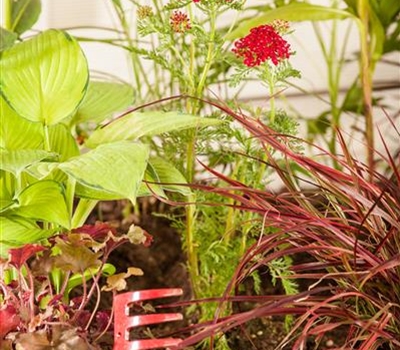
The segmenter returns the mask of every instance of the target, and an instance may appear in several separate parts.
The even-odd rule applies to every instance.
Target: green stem
[[[331,126],[332,133],[330,142],[329,146],[331,154],[336,154],[336,145],[337,131],[340,125],[340,110],[338,107],[338,97],[339,83],[336,78],[338,69],[335,55],[337,51],[336,48],[336,36],[337,23],[338,22],[334,21],[332,30],[330,50],[329,55],[326,61],[328,65],[328,78],[330,101],[331,105],[332,123],[332,128]],[[339,168],[339,165],[335,159],[334,164],[335,168]]]
[[[216,26],[216,13],[214,9],[210,10],[210,34],[207,52],[206,58],[205,65],[202,72],[196,92],[196,97],[201,98],[205,85],[208,73],[212,63],[213,62],[215,45],[214,40],[215,42]]]
[[[234,208],[235,200],[231,198],[228,201],[228,213],[226,219],[225,231],[224,236],[224,240],[227,244],[231,239],[231,238],[236,229],[236,222],[235,218],[236,216],[237,210],[238,209]],[[237,158],[235,163],[234,166],[231,177],[232,179],[236,179],[237,175],[241,173],[242,172],[238,170],[241,168],[242,161],[241,158]],[[233,190],[229,192],[233,193]]]
[[[11,4],[12,0],[3,0],[2,3],[2,16],[3,28],[7,30],[11,30]]]
[[[85,199],[81,198],[75,210],[73,217],[72,216],[71,228],[74,228],[79,227],[83,225],[94,208],[97,204],[98,202],[97,200],[93,200]]]
[[[49,129],[48,125],[44,124],[43,126],[44,134],[44,149],[49,152],[51,151],[50,138],[49,133]]]
[[[15,193],[17,194],[21,192],[23,188],[22,181],[22,173],[20,172],[18,172],[15,177]],[[6,173],[5,175],[7,175]],[[10,188],[12,188],[11,186]]]
[[[271,126],[275,121],[275,117],[276,113],[275,103],[274,88],[275,83],[273,78],[270,78],[268,82],[269,86],[270,100],[269,98],[270,105],[270,109],[269,120]]]
[[[73,178],[69,176],[68,179],[66,186],[66,202],[68,206],[69,217],[72,218],[73,209],[75,190],[76,184],[76,180]],[[70,225],[71,227],[71,223],[70,221]]]
[[[194,90],[195,82],[194,84],[193,76],[190,66],[187,66],[184,59],[180,53],[175,46],[171,46],[171,49],[174,54],[175,54],[182,66],[184,71],[186,71],[188,75],[187,80],[188,78],[190,90],[191,89]]]
[[[198,258],[194,236],[195,229],[196,205],[191,204],[186,207],[186,246],[188,257],[189,272],[190,272],[193,293],[195,297],[200,295],[199,274]],[[196,89],[194,86],[194,81],[191,80],[193,91],[190,93],[194,93],[196,97],[201,98],[204,90],[209,70],[213,61],[214,51],[214,43],[216,31],[216,13],[214,9],[210,9],[210,34],[205,63]],[[196,130],[189,130],[189,139],[186,150],[186,178],[189,183],[193,182],[194,178],[195,152]],[[188,70],[192,80],[195,64],[195,48],[192,43],[190,47],[190,64]],[[198,102],[196,101],[187,105],[189,112],[193,114],[198,113]],[[196,199],[194,195],[190,195],[189,198],[189,202],[194,202]]]
[[[62,287],[63,273],[60,268],[53,268],[50,273],[50,278],[52,282],[52,286],[53,285],[57,295],[58,294],[60,293]]]
[[[187,251],[188,259],[188,266],[191,279],[192,288],[194,297],[199,296],[200,289],[199,280],[199,274],[198,258],[194,236],[195,228],[196,206],[195,204],[191,204],[186,207],[186,229],[185,242]],[[195,195],[188,196],[188,201],[191,203],[196,200]]]
[[[372,179],[375,165],[373,152],[374,148],[373,117],[372,112],[372,67],[370,54],[369,50],[370,46],[369,37],[369,13],[368,2],[365,0],[358,0],[357,5],[359,20],[357,22],[360,35],[361,54],[360,61],[360,66],[361,82],[363,94],[364,115],[366,124],[366,128],[365,132],[367,147],[367,161],[370,174],[369,174]]]

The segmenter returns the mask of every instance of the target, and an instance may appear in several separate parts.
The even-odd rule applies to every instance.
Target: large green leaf
[[[60,171],[60,176],[58,173],[58,168],[59,162],[49,162],[44,161],[33,164],[26,168],[26,173],[38,180],[51,179],[61,183],[62,182],[68,177],[64,174],[64,173]],[[53,173],[57,170],[57,174]],[[51,177],[49,176],[52,175]]]
[[[67,175],[58,169],[59,163],[67,160],[80,154],[78,146],[69,129],[66,125],[61,123],[50,127],[49,128],[49,141],[51,150],[59,155],[58,160],[60,162],[48,162],[44,161],[30,165],[26,170],[28,174],[39,180],[47,179],[56,181],[60,183],[66,181]]]
[[[66,125],[62,124],[57,124],[49,128],[49,139],[50,147],[51,151],[56,153],[60,156],[59,160],[64,161],[76,156],[80,154],[77,142],[72,135],[70,129]]]
[[[23,117],[31,121],[51,125],[56,124],[73,113],[84,96],[88,77],[88,71],[86,59],[78,43],[66,33],[55,30],[48,30],[36,36],[31,39],[15,45],[7,50],[3,51],[0,63],[0,69],[2,73],[0,77],[0,85],[3,95],[14,110]]]
[[[386,28],[390,26],[391,24],[398,23],[398,18],[400,10],[400,2],[397,0],[372,0],[367,3],[373,10],[373,11],[377,16],[382,25]]]
[[[87,147],[94,148],[103,143],[125,140],[136,140],[144,136],[152,136],[163,133],[172,131],[218,124],[222,122],[215,119],[197,117],[187,114],[176,112],[168,112],[152,111],[143,113],[133,112],[112,122],[103,128],[98,129],[90,136],[86,142]]]
[[[383,26],[377,15],[373,10],[371,6],[369,7],[370,15],[370,27],[369,29],[371,38],[371,51],[372,61],[377,62],[381,57],[383,52],[385,39],[385,31]]]
[[[183,174],[170,163],[161,158],[157,157],[152,157],[149,161],[149,165],[157,175],[157,180],[161,183],[161,187],[165,190],[173,192],[177,192],[187,196],[191,194],[191,191],[189,187],[185,186],[187,183],[186,179]]]
[[[49,237],[53,235],[57,231],[53,230],[40,229],[37,225],[28,220],[20,218],[8,218],[0,215],[0,257],[7,257],[8,249],[18,247],[28,243],[34,243]]]
[[[0,51],[2,51],[11,47],[12,47],[18,36],[16,33],[12,32],[1,27],[0,28]]]
[[[73,158],[59,165],[59,168],[72,177],[76,179],[77,183],[88,189],[82,196],[86,196],[93,199],[114,199],[127,198],[135,202],[138,190],[146,169],[149,152],[148,146],[138,143],[134,143],[125,141],[106,144],[78,157]],[[77,186],[77,193],[80,194]]]
[[[44,221],[57,224],[69,229],[70,225],[70,217],[64,195],[64,190],[62,186],[54,181],[46,180],[44,181],[38,181],[27,187],[15,198],[16,203],[12,208],[12,213],[25,218],[30,219]]]
[[[0,95],[0,116],[1,120],[0,131],[0,146],[9,150],[24,149],[42,149],[43,139],[43,128],[40,124],[29,121],[21,117],[12,109],[8,105]]]
[[[41,11],[41,0],[12,0],[11,3],[11,30],[17,33],[21,34],[31,28],[35,23],[38,19]]]
[[[79,182],[76,184],[75,193],[77,197],[93,200],[97,200],[108,201],[125,199],[127,197],[124,195],[119,193],[111,192],[107,191],[103,189],[97,189],[93,187],[89,187]],[[139,197],[139,190],[137,194]]]
[[[164,198],[168,198],[160,185],[154,184],[160,182],[158,178],[156,177],[154,172],[150,164],[148,164],[143,180],[147,182],[148,183],[142,182],[141,184],[138,191],[137,197],[142,197],[151,196],[155,194],[160,197]]]
[[[1,169],[13,173],[16,177],[27,167],[46,159],[57,159],[57,154],[41,150],[6,150],[2,149],[0,152],[1,157],[1,161],[0,165]]]
[[[0,212],[2,212],[9,209],[15,202],[13,200],[6,198],[0,198]]]
[[[98,123],[109,117],[114,113],[118,111],[121,111],[133,103],[134,97],[134,92],[131,86],[126,84],[98,81],[90,81],[87,92],[74,118],[74,122],[76,123],[88,121],[92,121]]]
[[[14,201],[10,192],[10,187],[12,187],[13,189],[14,183],[13,185],[13,180],[12,178],[10,182],[9,174],[1,170],[0,173],[0,212],[4,211],[5,210],[13,204],[14,204]],[[1,226],[0,229],[1,231]]]
[[[350,12],[335,8],[296,2],[267,11],[256,17],[243,21],[239,24],[238,28],[231,32],[227,38],[231,40],[247,35],[253,27],[269,23],[276,19],[280,19],[290,21],[318,21],[338,19],[355,18]]]
[[[9,190],[10,187],[14,188],[14,184],[12,182],[16,179],[10,178],[10,174],[2,170],[0,170],[0,198],[12,198],[11,192]],[[1,166],[1,162],[0,164]]]

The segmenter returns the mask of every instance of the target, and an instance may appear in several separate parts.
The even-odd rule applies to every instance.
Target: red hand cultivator
[[[183,292],[181,288],[172,288],[170,289],[161,289],[134,291],[116,295],[113,302],[114,312],[114,350],[144,350],[173,347],[180,343],[182,339],[176,338],[149,339],[129,340],[129,332],[132,328],[154,324],[182,320],[183,318],[182,313],[165,313],[159,314],[137,315],[129,316],[130,306],[136,303],[140,303],[144,301],[169,297],[181,296]]]

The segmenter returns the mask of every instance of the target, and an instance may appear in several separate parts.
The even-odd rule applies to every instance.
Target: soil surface
[[[141,227],[153,236],[154,240],[151,246],[147,248],[141,245],[137,246],[125,244],[112,253],[109,262],[116,267],[117,273],[124,272],[130,267],[137,267],[143,270],[145,276],[137,277],[132,277],[127,280],[129,291],[146,289],[178,287],[184,289],[184,294],[181,300],[191,300],[191,290],[186,267],[186,256],[182,249],[180,234],[172,227],[169,220],[152,214],[169,210],[161,203],[150,200],[142,201],[140,215],[130,213],[126,215],[126,202],[104,202],[99,205],[97,213],[91,220],[99,220],[110,223],[122,232],[126,232],[132,223]],[[226,335],[231,350],[276,350],[278,345],[286,335],[283,319],[266,317],[254,320],[239,328],[234,329]],[[159,326],[139,329],[131,336],[136,339],[149,336],[162,337],[178,332],[195,321],[192,316],[185,315],[185,321],[164,324]],[[322,341],[317,349],[327,350],[335,348],[340,344],[335,343],[335,335]],[[263,292],[271,294],[279,291],[273,289],[268,274],[263,273]],[[111,300],[102,300],[103,307],[111,306]],[[315,349],[315,344],[310,344],[309,349]],[[285,349],[293,349],[289,344]],[[249,290],[253,287],[249,285]]]

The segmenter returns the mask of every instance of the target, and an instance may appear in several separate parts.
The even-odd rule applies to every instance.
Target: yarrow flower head
[[[262,25],[251,29],[250,34],[234,43],[235,47],[231,50],[238,57],[244,58],[243,62],[246,66],[251,67],[258,66],[270,59],[274,65],[278,65],[278,63],[290,57],[290,45],[276,30],[272,25]]]
[[[149,6],[139,6],[137,11],[137,15],[140,20],[144,20],[144,19],[154,16],[152,8]]]
[[[188,18],[187,14],[184,13],[180,11],[175,11],[171,14],[170,19],[170,24],[172,28],[173,31],[177,33],[183,33],[186,31],[191,29],[190,19]]]
[[[275,19],[271,24],[272,27],[280,34],[286,34],[288,33],[290,29],[290,25],[288,21],[279,19]]]

